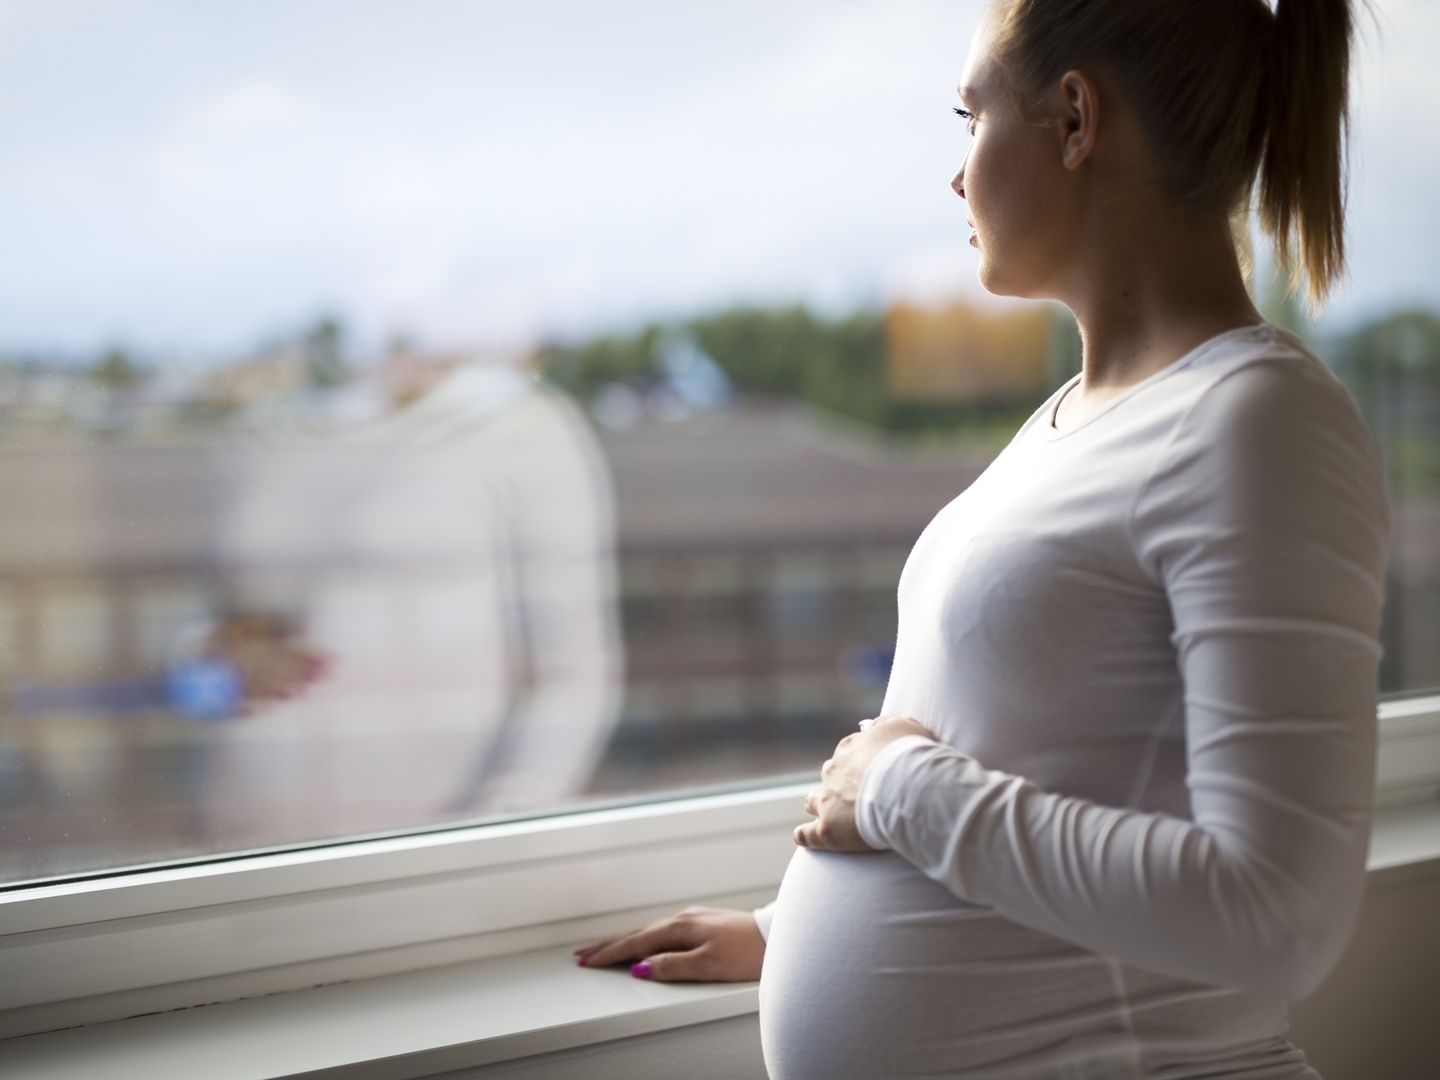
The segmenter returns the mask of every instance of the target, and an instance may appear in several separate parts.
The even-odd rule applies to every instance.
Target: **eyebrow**
[[[976,87],[966,84],[962,84],[956,87],[959,98],[968,104],[973,103],[976,99]]]

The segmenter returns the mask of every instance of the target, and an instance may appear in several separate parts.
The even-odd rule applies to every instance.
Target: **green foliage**
[[[341,385],[346,381],[349,373],[343,350],[343,331],[338,321],[331,318],[323,318],[304,336],[303,345],[306,356],[308,378],[311,385],[318,388],[329,388]]]
[[[541,367],[552,381],[576,396],[588,400],[604,385],[617,382],[646,383],[659,377],[654,352],[661,328],[651,324],[634,335],[607,335],[573,346],[549,344],[542,347],[539,356]]]
[[[702,347],[742,391],[799,398],[841,414],[886,427],[889,400],[885,385],[884,328],[882,316],[862,311],[832,322],[818,318],[802,306],[777,309],[737,308],[693,320],[688,327]]]
[[[90,370],[90,377],[110,390],[121,391],[131,389],[143,381],[144,375],[143,369],[123,350],[118,348],[111,348],[98,360]]]
[[[1440,318],[1428,311],[1415,309],[1399,312],[1365,327],[1341,340],[1337,352],[1340,367],[1348,373],[1371,378],[1396,371],[1440,374]]]
[[[1385,414],[1393,411],[1401,398],[1407,398],[1415,391],[1433,393],[1440,384],[1440,318],[1424,310],[1406,310],[1367,325],[1333,343],[1329,351],[1333,364],[1352,390],[1377,431],[1389,421]]]
[[[727,375],[738,390],[750,396],[797,399],[891,432],[942,431],[1025,416],[1038,402],[935,404],[896,400],[886,386],[884,315],[865,309],[836,319],[822,318],[800,305],[773,308],[737,307],[694,318],[682,326]],[[559,385],[586,401],[607,383],[624,382],[644,388],[662,377],[655,350],[664,328],[654,323],[631,335],[606,335],[575,345],[550,344],[540,351],[541,368]]]
[[[1334,366],[1354,392],[1382,450],[1394,494],[1440,489],[1440,318],[1424,310],[1406,310],[1370,324],[1334,343],[1330,352]]]

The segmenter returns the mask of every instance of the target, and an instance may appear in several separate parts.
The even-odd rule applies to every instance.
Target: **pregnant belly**
[[[894,854],[836,855],[797,850],[783,882],[767,948],[760,990],[760,1022],[770,1080],[873,1080],[956,1077],[972,1080],[1122,1080],[1145,1077],[1218,1076],[1249,1080],[1318,1080],[1298,1052],[1284,1043],[1285,1006],[1235,991],[1201,986],[1116,963],[963,902]]]
[[[767,1066],[772,1080],[879,1080],[886,1077],[1007,1076],[1127,1077],[1134,1075],[1135,1045],[1119,1002],[1113,966],[1096,955],[1019,926],[962,901],[893,854],[835,855],[799,850],[783,881],[768,945],[760,991],[761,1025]],[[1060,1069],[1040,1068],[1051,1061]]]

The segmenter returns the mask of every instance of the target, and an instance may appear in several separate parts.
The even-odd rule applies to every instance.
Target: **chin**
[[[1043,289],[1038,286],[1033,279],[1033,275],[1017,274],[1012,270],[1008,273],[982,251],[982,255],[977,275],[981,286],[989,293],[998,296],[1026,299],[1036,299],[1047,298]]]
[[[982,257],[977,276],[980,284],[987,292],[999,296],[1015,296],[1020,295],[1012,282],[1007,281],[1004,274],[987,258]]]

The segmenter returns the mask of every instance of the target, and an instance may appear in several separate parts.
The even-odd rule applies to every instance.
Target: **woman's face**
[[[991,293],[1034,298],[1051,296],[1071,250],[1073,211],[1071,178],[1062,162],[1060,126],[1026,120],[1006,70],[993,58],[991,27],[984,25],[976,32],[960,89],[961,103],[973,136],[967,154],[951,186],[967,203],[967,219],[972,228],[970,243],[980,251],[979,281]]]

